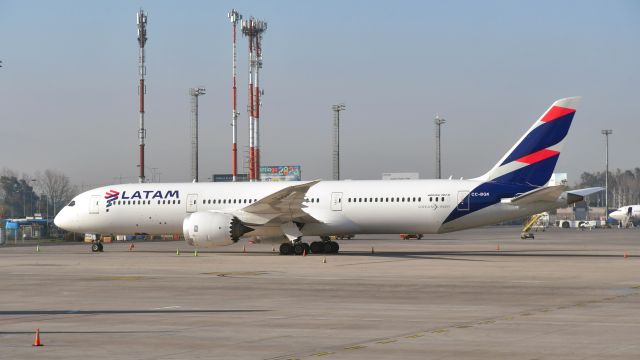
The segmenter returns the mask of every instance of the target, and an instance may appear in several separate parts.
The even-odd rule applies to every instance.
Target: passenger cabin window
[[[67,206],[71,207],[75,206],[75,200],[72,200]]]

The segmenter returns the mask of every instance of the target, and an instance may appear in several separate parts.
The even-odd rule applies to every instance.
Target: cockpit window
[[[75,204],[75,200],[73,200],[66,206],[73,207]]]

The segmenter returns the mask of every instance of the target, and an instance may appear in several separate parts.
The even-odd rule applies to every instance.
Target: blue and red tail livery
[[[480,178],[485,181],[523,185],[535,187],[543,186],[547,183],[553,172],[561,151],[564,140],[569,130],[580,98],[574,97],[558,100],[543,114],[523,136],[503,157],[492,169]]]

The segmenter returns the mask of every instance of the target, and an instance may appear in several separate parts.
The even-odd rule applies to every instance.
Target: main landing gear
[[[315,241],[310,244],[305,243],[298,239],[292,243],[288,242],[280,244],[280,255],[302,255],[306,252],[307,254],[311,253],[318,254],[326,253],[324,254],[337,254],[339,251],[339,245],[337,242],[329,240]]]

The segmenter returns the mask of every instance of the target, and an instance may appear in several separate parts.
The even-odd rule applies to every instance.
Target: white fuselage
[[[478,191],[483,182],[474,180],[374,180],[356,181],[322,181],[312,186],[305,195],[304,211],[318,221],[306,223],[300,230],[305,235],[357,234],[442,233],[495,223],[522,217],[561,206],[555,202],[547,202],[516,206],[501,203],[500,199],[514,197],[516,193],[502,193],[500,189]],[[233,212],[286,187],[305,182],[241,182],[237,183],[153,183],[116,185],[97,188],[78,195],[71,204],[65,207],[56,218],[56,224],[70,231],[107,234],[182,234],[183,221],[190,213],[206,211]],[[282,234],[279,226],[257,226],[244,236],[276,236]],[[105,194],[111,192],[119,194],[108,203]],[[456,212],[457,216],[451,219],[452,212]]]
[[[610,213],[610,217],[618,221],[633,220],[640,220],[640,205],[627,205],[629,206],[624,206]]]

